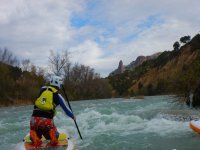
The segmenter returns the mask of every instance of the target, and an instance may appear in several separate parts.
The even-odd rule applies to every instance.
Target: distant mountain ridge
[[[135,59],[137,60],[132,61],[131,63],[126,66],[123,65],[123,61],[121,59],[120,61],[117,69],[116,69],[109,74],[111,76],[123,73],[125,70],[129,70],[133,69],[138,66],[145,62],[146,61],[157,58],[161,53],[162,52],[158,52],[154,54],[149,56],[139,56]]]

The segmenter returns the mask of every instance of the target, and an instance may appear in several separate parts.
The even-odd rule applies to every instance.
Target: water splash
[[[163,149],[170,150],[174,149],[189,150],[198,150],[191,146],[194,145],[200,146],[199,139],[200,137],[194,133],[187,127],[191,116],[193,117],[198,117],[199,111],[188,109],[183,105],[182,106],[171,103],[172,97],[158,96],[156,97],[145,97],[145,100],[123,99],[100,100],[92,101],[84,101],[72,102],[71,104],[76,115],[78,125],[83,137],[83,142],[79,137],[78,133],[74,124],[73,120],[67,117],[60,108],[55,118],[55,122],[60,132],[67,132],[71,139],[73,139],[76,144],[76,148],[80,150],[84,150],[107,149],[111,150],[132,149],[148,150]],[[29,122],[32,106],[26,107],[17,107],[0,109],[0,117],[2,118],[0,121],[0,139],[1,137],[0,145],[2,149],[11,149],[19,143],[29,129]],[[183,144],[187,142],[187,146]]]

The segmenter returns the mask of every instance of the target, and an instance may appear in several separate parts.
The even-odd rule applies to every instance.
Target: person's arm
[[[73,114],[68,108],[66,105],[64,98],[59,94],[58,95],[58,100],[61,107],[67,115],[73,119],[75,119],[74,115]]]

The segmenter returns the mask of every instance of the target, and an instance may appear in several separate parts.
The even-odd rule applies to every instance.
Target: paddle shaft
[[[71,106],[69,102],[69,100],[64,88],[63,84],[62,87],[62,89],[67,100],[68,105],[72,113],[73,113]],[[82,137],[79,129],[77,123],[75,119],[74,122],[75,124],[80,137],[82,140]]]

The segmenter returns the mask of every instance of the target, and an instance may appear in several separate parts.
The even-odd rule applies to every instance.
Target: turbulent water
[[[154,96],[152,97],[145,97],[144,100],[130,99],[109,99],[103,100],[81,101],[71,102],[72,107],[77,119],[77,122],[83,137],[83,140],[80,139],[73,121],[67,117],[60,108],[55,119],[55,123],[60,130],[60,131],[67,132],[76,145],[76,149],[81,150],[200,150],[200,136],[192,131],[188,126],[190,120],[200,118],[200,111],[188,108],[183,104],[174,102],[175,98],[168,96]],[[7,150],[15,149],[17,144],[20,142],[29,130],[29,122],[33,106],[24,106],[22,107],[18,107],[0,108],[0,149]]]

